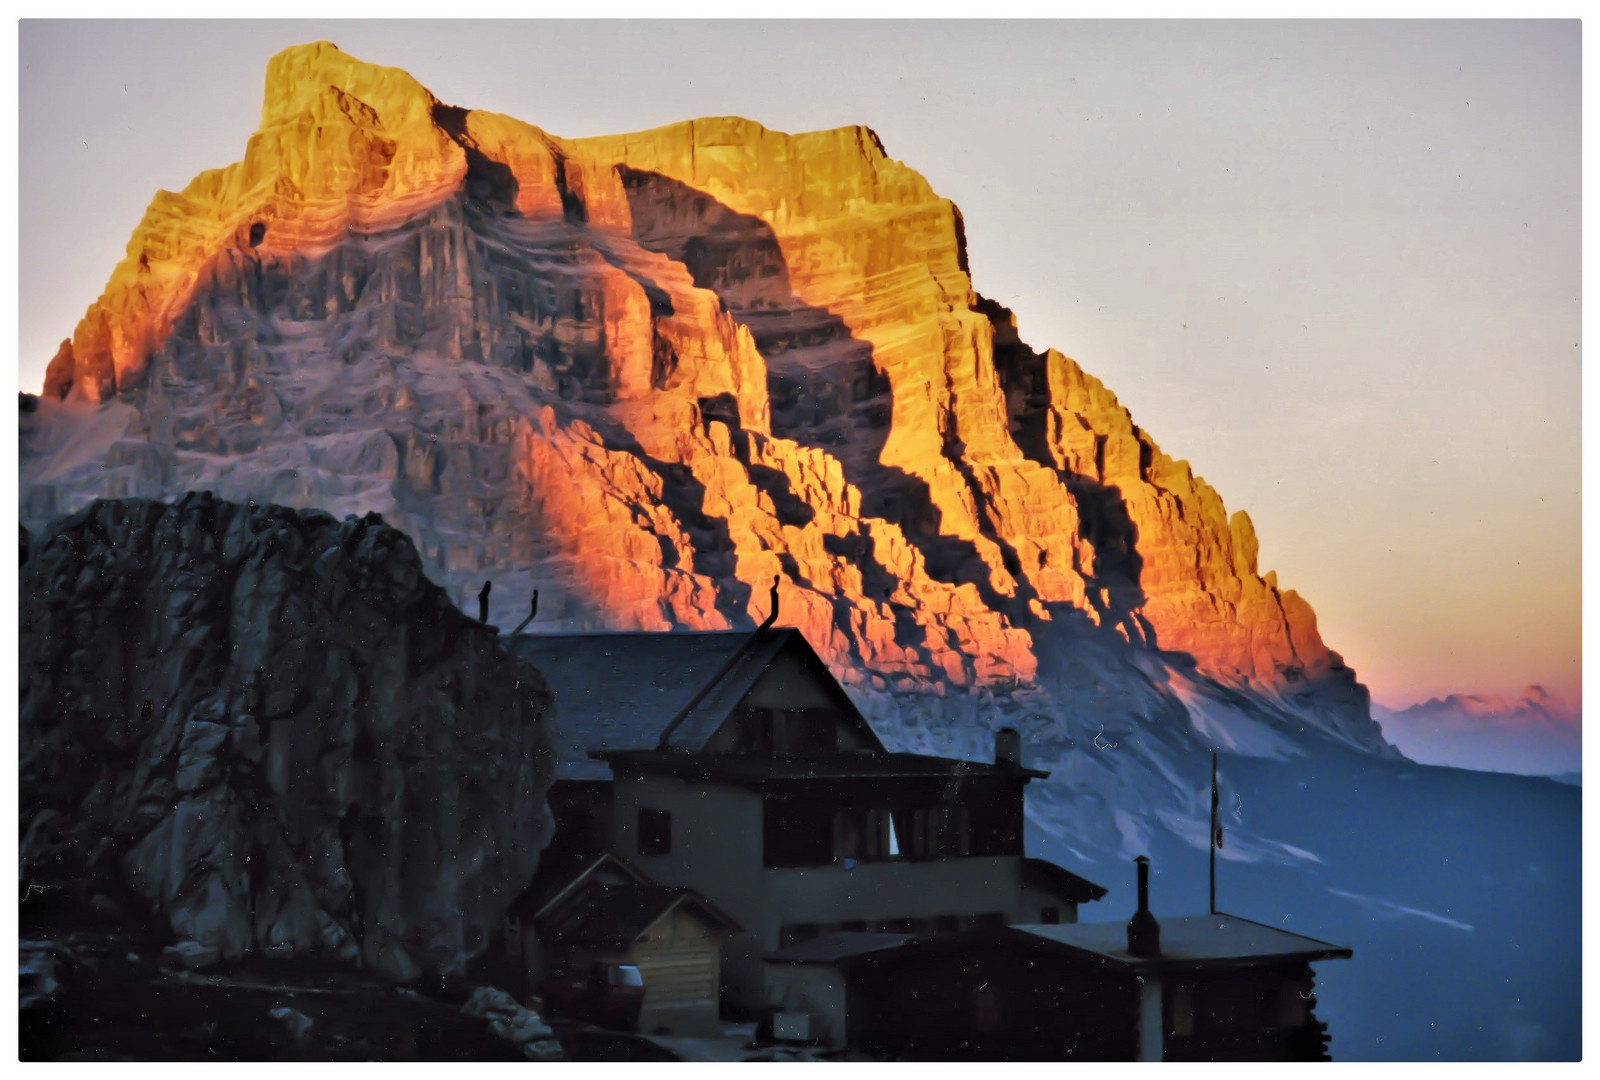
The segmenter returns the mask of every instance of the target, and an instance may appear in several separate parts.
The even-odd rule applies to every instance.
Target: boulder
[[[298,1043],[304,1041],[314,1025],[313,1021],[303,1013],[288,1007],[275,1007],[268,1012],[269,1017],[282,1023],[294,1041]]]
[[[19,944],[19,1009],[24,1010],[39,1008],[53,1003],[62,989],[62,983],[58,976],[58,959],[54,942],[24,941]]]
[[[495,1036],[519,1045],[527,1059],[544,1061],[565,1060],[566,1056],[552,1028],[537,1015],[523,1006],[510,994],[497,988],[481,986],[476,988],[462,1007],[462,1012],[469,1016],[487,1020],[489,1029]]]

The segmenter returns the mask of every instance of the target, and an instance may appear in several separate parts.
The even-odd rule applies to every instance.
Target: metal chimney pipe
[[[1138,909],[1127,924],[1128,952],[1137,957],[1152,957],[1160,954],[1159,935],[1159,924],[1149,909],[1149,872],[1150,860],[1143,855],[1135,859],[1137,870]]]

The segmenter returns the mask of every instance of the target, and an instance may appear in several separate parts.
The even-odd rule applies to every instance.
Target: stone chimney
[[[1022,752],[1020,735],[1017,729],[1010,727],[1001,727],[994,732],[994,761],[996,765],[1017,768],[1022,768]]]
[[[1160,954],[1159,937],[1159,924],[1149,909],[1149,871],[1150,859],[1140,855],[1136,860],[1138,879],[1138,908],[1127,925],[1128,953],[1138,957],[1153,957]]]

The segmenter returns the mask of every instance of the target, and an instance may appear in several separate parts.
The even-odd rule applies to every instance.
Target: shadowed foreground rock
[[[174,504],[141,500],[97,501],[30,542],[20,591],[20,864],[24,883],[82,899],[125,885],[149,902],[194,957],[335,957],[396,979],[459,971],[487,947],[506,903],[530,878],[550,829],[543,796],[550,777],[551,696],[541,676],[509,657],[487,630],[458,611],[426,576],[412,542],[374,515],[340,521],[322,512],[231,504],[193,493]]]

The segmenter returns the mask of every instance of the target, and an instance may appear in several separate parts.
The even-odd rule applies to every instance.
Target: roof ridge
[[[614,631],[600,630],[562,632],[524,631],[508,639],[515,642],[543,639],[626,637],[645,637],[658,638],[675,637],[682,638],[720,636],[729,637],[739,636],[748,637],[753,631],[746,629],[730,628],[732,629],[706,630],[678,629],[662,631],[634,630],[618,630]],[[768,635],[776,635],[783,632],[798,632],[798,627],[776,626],[769,629]]]

